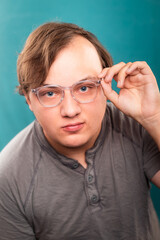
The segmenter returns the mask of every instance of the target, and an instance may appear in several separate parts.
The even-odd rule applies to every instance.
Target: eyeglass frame
[[[35,94],[39,102],[42,106],[47,108],[54,107],[58,106],[63,100],[65,95],[65,90],[70,90],[71,95],[74,100],[79,103],[89,103],[94,101],[97,95],[97,87],[100,86],[101,82],[102,79],[96,80],[88,80],[90,79],[86,80],[79,81],[70,86],[66,87],[65,87],[58,85],[53,85],[51,84],[38,87],[37,88],[31,89],[31,92]],[[87,82],[91,82],[95,84],[96,88],[96,92],[95,96],[92,100],[88,101],[82,102],[78,100],[77,100],[73,93],[73,90],[74,86],[75,86],[81,83],[85,83]],[[39,95],[39,93],[38,95],[40,89],[47,87],[45,88],[53,87],[57,87],[61,89],[62,91],[62,96],[60,100],[57,104],[53,105],[44,105],[41,101]]]

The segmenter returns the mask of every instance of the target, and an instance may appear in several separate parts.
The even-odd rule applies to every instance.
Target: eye
[[[47,92],[46,93],[47,98],[48,97],[52,97],[55,93],[51,91]]]
[[[53,88],[44,88],[39,91],[39,97],[43,98],[47,97],[45,98],[54,98],[60,95],[61,94],[61,90],[60,89],[56,87],[51,87]]]
[[[88,89],[88,87],[86,86],[82,86],[80,89],[81,92],[86,92]]]
[[[39,93],[39,96],[42,97],[53,97],[55,93],[52,91],[45,90],[41,90]]]
[[[89,92],[95,88],[95,84],[91,82],[86,82],[88,83],[84,83],[79,86],[79,91],[83,93],[87,93],[89,90]]]
[[[73,93],[77,95],[81,94],[81,95],[83,94],[84,95],[92,93],[96,88],[95,84],[93,82],[87,81],[85,82],[81,82],[75,85],[73,91],[75,92]]]

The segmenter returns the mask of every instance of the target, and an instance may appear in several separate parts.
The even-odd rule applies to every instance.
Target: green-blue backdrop
[[[24,98],[15,93],[15,87],[17,84],[16,67],[17,55],[21,50],[27,37],[31,31],[44,22],[53,21],[63,21],[75,23],[85,28],[94,33],[109,51],[113,57],[114,63],[121,61],[125,62],[139,60],[147,61],[156,76],[158,83],[160,76],[160,13],[160,0],[97,0],[20,0],[0,0],[0,91],[0,150],[22,129],[31,122],[34,118],[32,114],[25,103]],[[154,204],[160,219],[160,206],[159,202],[160,196],[160,192],[156,187],[152,186],[151,193]]]

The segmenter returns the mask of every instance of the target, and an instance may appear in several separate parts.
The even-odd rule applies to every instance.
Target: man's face
[[[94,101],[89,103],[79,103],[74,100],[69,90],[65,90],[65,95],[63,101],[58,106],[47,108],[42,106],[39,102],[35,94],[30,92],[27,100],[30,108],[34,113],[42,128],[47,139],[56,150],[63,153],[63,149],[74,148],[86,150],[91,147],[92,147],[100,131],[102,120],[104,116],[106,105],[106,99],[103,93],[101,86],[98,87],[97,95]],[[98,55],[93,45],[86,39],[78,36],[74,38],[70,44],[58,54],[50,69],[44,84],[60,85],[65,87],[70,86],[83,79],[86,79],[98,76],[102,69],[101,63]]]

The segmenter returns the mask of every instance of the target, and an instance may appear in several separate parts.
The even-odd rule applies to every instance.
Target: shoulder
[[[8,192],[17,197],[19,192],[21,196],[23,203],[24,201],[33,177],[36,170],[37,162],[39,162],[41,151],[41,149],[35,137],[34,130],[34,121],[24,129],[13,138],[2,151],[0,154],[0,194]]]
[[[35,159],[35,154],[40,152],[40,147],[35,136],[35,126],[34,128],[35,122],[33,122],[15,136],[6,146],[2,151],[0,154],[0,171],[3,167],[4,170],[4,168],[9,166],[9,168],[15,168],[15,166],[19,166],[28,165]]]
[[[17,182],[20,179],[25,179],[25,177],[30,177],[28,176],[33,174],[35,165],[39,158],[40,154],[40,147],[36,140],[34,132],[34,122],[33,122],[24,129],[13,138],[6,146],[2,151],[0,154],[0,174],[1,178],[6,179],[11,182],[15,178]]]
[[[128,116],[127,116],[117,109],[112,103],[108,103],[108,106],[106,112],[106,116],[108,119],[108,123],[110,127],[112,134],[113,139],[114,137],[114,143],[118,141],[119,142],[124,143],[126,149],[130,154],[132,149],[128,147],[130,146],[134,146],[134,152],[136,148],[142,158],[144,171],[149,180],[150,179],[151,179],[158,170],[159,172],[160,166],[160,152],[156,144],[152,138],[146,130],[136,121],[132,118]],[[127,143],[131,143],[131,145],[129,144]]]
[[[112,103],[108,102],[107,105],[107,107],[106,114],[112,130],[122,135],[122,136],[127,138],[136,144],[140,145],[143,143],[141,142],[144,130],[142,126],[136,121],[132,118],[126,115],[114,106]]]
[[[26,148],[28,151],[28,145],[32,139],[33,129],[33,127],[34,123],[32,123],[29,125],[15,136],[4,148],[1,152],[0,155],[0,162],[2,162],[4,158],[6,162],[8,160],[6,159],[11,159],[19,156],[23,154],[24,155],[25,150],[26,152]]]

